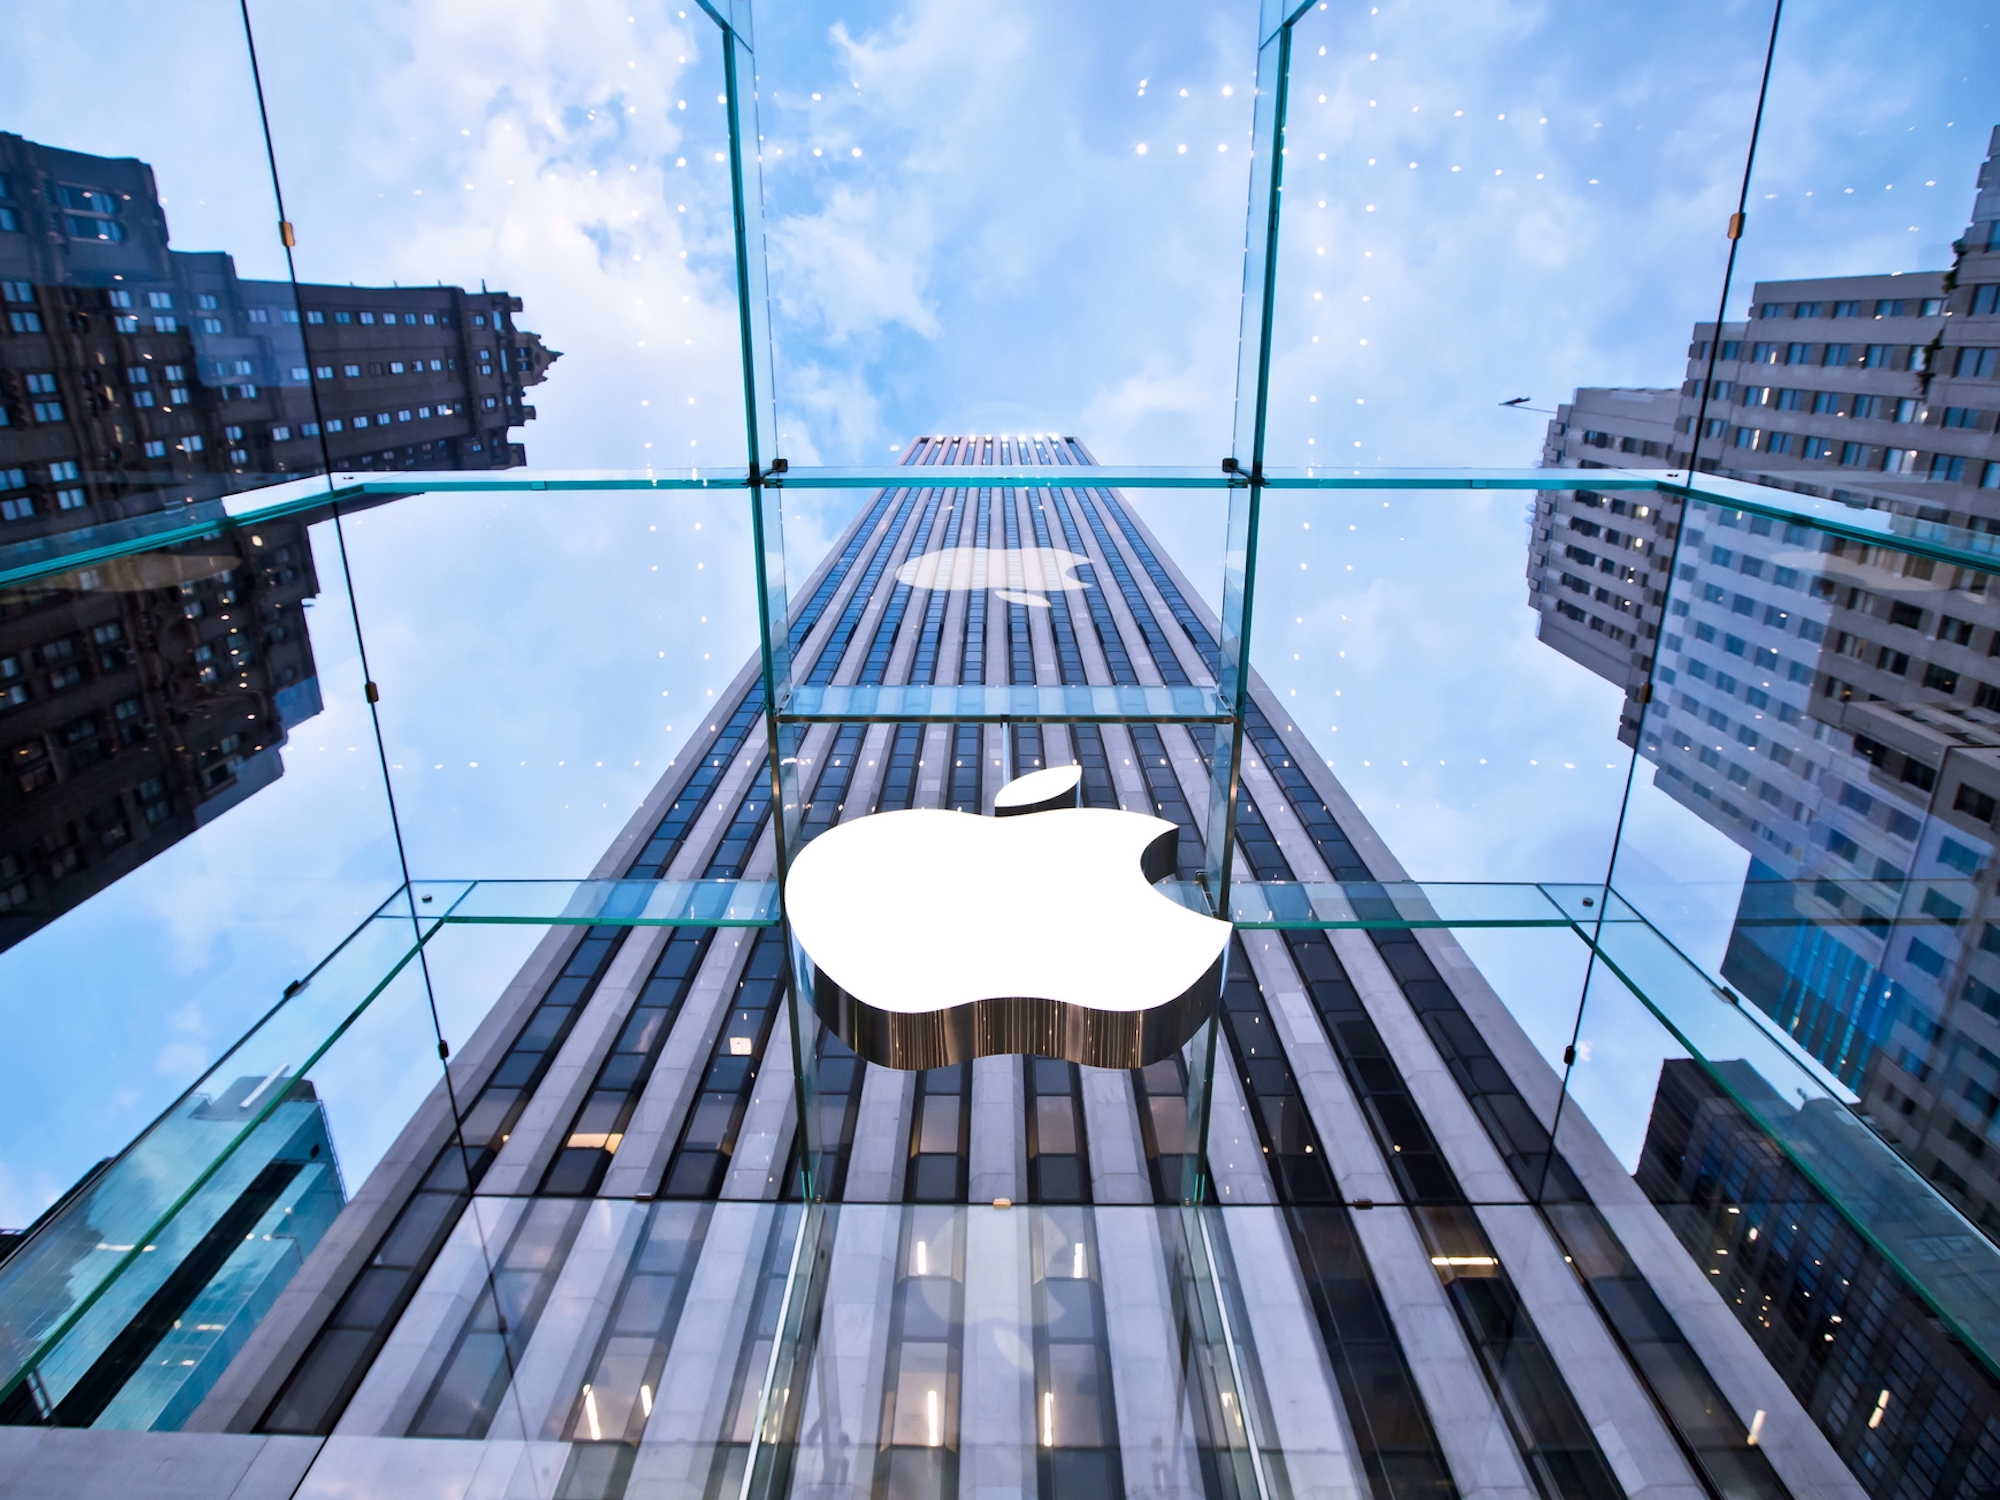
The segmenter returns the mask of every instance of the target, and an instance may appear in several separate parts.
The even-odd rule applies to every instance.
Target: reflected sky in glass
[[[10,1051],[0,1082],[0,1224],[22,1221],[135,1131],[399,879],[345,579],[352,576],[410,868],[418,877],[584,876],[754,644],[746,518],[724,498],[421,497],[313,531],[321,591],[310,614],[326,709],[294,731],[280,781],[0,960]],[[757,42],[782,449],[797,463],[887,462],[919,431],[1065,431],[1107,462],[1212,464],[1230,445],[1254,60],[1251,7],[1012,5],[979,13],[927,4],[764,10]],[[1690,325],[1714,314],[1769,10],[1731,3],[1620,13],[1575,3],[1486,9],[1330,3],[1300,26],[1289,146],[1272,457],[1291,464],[1529,465],[1549,410],[1579,384],[1678,384]],[[533,466],[659,468],[732,462],[742,446],[719,65],[706,18],[669,5],[252,5],[251,11],[301,280],[486,286],[522,297],[520,323],[563,352],[519,437]],[[1413,875],[1431,879],[1590,878],[1602,872],[1626,779],[1614,689],[1536,642],[1524,591],[1525,499],[1510,494],[1355,495],[1271,503],[1257,653],[1262,670]],[[1990,125],[1997,42],[1985,7],[1880,8],[1796,0],[1787,10],[1730,316],[1757,278],[1939,268],[1962,229]],[[238,12],[209,2],[190,9],[50,7],[21,18],[0,64],[0,131],[153,166],[177,249],[229,250],[244,277],[286,273]],[[1630,815],[1646,859],[1727,892],[1744,856],[1641,778]],[[519,935],[483,933],[440,953],[433,981],[463,1019],[519,960]],[[1195,501],[1135,499],[1213,603],[1217,530]],[[799,578],[860,503],[837,495],[790,506],[786,539]],[[1577,979],[1556,963],[1561,1005],[1574,1010]]]

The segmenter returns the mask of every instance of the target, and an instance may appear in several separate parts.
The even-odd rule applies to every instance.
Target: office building
[[[1242,1364],[1218,1396],[1193,1333],[1183,1192],[1189,1074],[1179,1055],[1130,1072],[1006,1054],[916,1073],[862,1063],[828,1034],[813,1058],[832,1236],[796,1336],[806,1350],[765,1448],[789,1494],[1300,1495],[1858,1495],[1862,1488],[1601,1139],[1573,1110],[1550,1142],[1559,1079],[1446,932],[1387,929],[1237,933],[1222,1007],[1209,1148],[1212,1241]],[[450,1077],[418,1111],[192,1413],[173,1441],[249,1477],[235,1494],[335,1495],[542,1493],[568,1497],[739,1492],[795,1266],[796,1107],[777,929],[554,927],[469,1038],[452,1038]],[[1075,439],[966,436],[919,439],[904,463],[963,470],[963,485],[877,491],[794,596],[795,673],[803,684],[1182,685],[1212,682],[1216,622],[1123,497],[1091,483],[1090,457]],[[1014,772],[1078,763],[1086,805],[1147,810],[1180,826],[1180,873],[1198,871],[1210,731],[1188,723],[817,723],[797,749],[806,836],[879,811],[931,806],[983,817]],[[594,872],[640,880],[769,876],[774,864],[760,678],[749,663]],[[1260,880],[1396,879],[1401,869],[1271,692],[1254,688],[1236,858]],[[35,1452],[83,1465],[114,1461],[124,1435],[49,1432]],[[1076,466],[1072,487],[981,486],[980,467],[1021,461]],[[1038,548],[1075,553],[1080,589],[1027,589],[1020,559]],[[1244,1411],[1264,1441],[1259,1478],[1233,1465]],[[969,548],[968,566],[925,573],[911,558]]]
[[[452,287],[362,288],[241,280],[228,254],[169,250],[166,217],[146,163],[63,151],[0,132],[0,548],[139,517],[326,470],[507,468],[526,461],[508,431],[536,415],[522,397],[557,356],[515,323],[519,298]],[[18,941],[280,776],[286,733],[321,707],[304,605],[317,592],[306,516],[270,524],[252,539],[228,530],[175,551],[83,569],[0,595],[0,918],[0,949]]]
[[[1669,432],[1661,429],[1669,392],[1662,389],[1580,389],[1549,425],[1541,459],[1543,467],[1673,469],[1690,467],[1940,524],[2000,532],[2000,142],[1996,126],[1966,233],[1955,245],[1952,270],[1757,283],[1744,323],[1696,323]],[[1629,692],[1620,738],[1635,743],[1638,696],[1653,666],[1667,559],[1673,555],[1674,517],[1629,515],[1620,499],[1582,490],[1540,496],[1530,512],[1529,599],[1540,615],[1539,637]]]
[[[1758,284],[1746,323],[1696,326],[1681,390],[1582,390],[1549,427],[1544,466],[1674,468],[1698,467],[1895,518],[1887,545],[1872,545],[1712,502],[1639,511],[1616,494],[1580,488],[1539,498],[1533,509],[1529,572],[1541,639],[1625,690],[1619,737],[1656,766],[1655,785],[1749,852],[1751,861],[1721,969],[1724,979],[1855,1094],[1861,1115],[1975,1225],[2000,1235],[2000,1157],[1990,1136],[2000,1095],[2000,937],[1989,892],[2000,784],[2000,629],[1993,575],[1923,555],[1925,528],[2000,532],[2000,379],[1994,371],[2000,206],[1991,159],[1953,271]],[[1898,1463],[1971,1462],[1937,1493],[1979,1493],[1977,1432],[2000,1417],[1989,1381],[1942,1332],[1901,1350],[1803,1330],[1795,1304],[1814,1290],[1766,1244],[1749,1247],[1759,1280],[1732,1303],[1842,1451],[1880,1494]],[[1743,1255],[1747,1208],[1714,1185],[1756,1177],[1767,1235],[1787,1203],[1835,1238],[1838,1216],[1743,1112],[1681,1064],[1663,1074],[1641,1179],[1698,1259]],[[1881,1412],[1850,1413],[1830,1392],[1856,1382],[1910,1394],[1915,1413],[1957,1411],[1973,1428],[1944,1442],[1896,1422],[1897,1394]],[[1917,1307],[1891,1265],[1849,1233],[1845,1246],[1896,1323]],[[1794,1315],[1774,1322],[1769,1300],[1790,1297]],[[1663,441],[1660,417],[1671,403],[1673,437]]]
[[[1688,1059],[1669,1059],[1662,1069],[1636,1179],[1698,1263],[1711,1269],[1716,1288],[1799,1399],[1875,1494],[1981,1495],[2000,1485],[2000,1423],[1994,1419],[1990,1377],[1907,1286],[1891,1262],[1869,1243],[1713,1078]],[[1725,1063],[1732,1088],[1758,1098],[1765,1108],[1785,1108],[1751,1068]],[[1839,1104],[1821,1099],[1799,1113],[1838,1110]]]

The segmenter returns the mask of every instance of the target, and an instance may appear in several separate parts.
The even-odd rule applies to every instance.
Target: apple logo
[[[858,1055],[873,1063],[904,1070],[930,1069],[985,1055],[1030,1054],[1112,1069],[1144,1066],[1173,1054],[1210,1014],[1218,997],[1231,925],[1187,909],[1152,886],[1175,870],[1178,828],[1144,813],[1079,807],[1080,766],[1036,770],[1000,790],[994,818],[932,809],[882,812],[837,825],[806,845],[794,862],[786,883],[786,908],[816,1012]]]
[[[1014,548],[952,547],[910,558],[896,571],[896,580],[914,588],[963,591],[990,587],[1004,601],[1049,609],[1049,594],[1058,591],[1080,591],[1090,586],[1073,575],[1074,568],[1092,563],[1090,558],[1066,549],[1050,547]]]

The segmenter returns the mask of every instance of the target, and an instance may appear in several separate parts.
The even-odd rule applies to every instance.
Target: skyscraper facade
[[[1631,1496],[1860,1494],[1857,1481],[1593,1129],[1572,1110],[1550,1140],[1559,1080],[1447,933],[1401,929],[1238,933],[1229,954],[1210,1127],[1210,1233],[1187,1239],[1188,1057],[1128,1072],[1004,1054],[917,1073],[865,1064],[828,1034],[813,1058],[831,1232],[813,1301],[792,1328],[798,1129],[777,930],[556,927],[449,1063],[450,1070],[180,1428],[178,1441],[269,1463],[272,1485],[308,1494],[472,1493],[490,1482],[573,1496],[737,1493],[755,1435],[780,1447],[791,1494],[1222,1494]],[[798,594],[790,633],[801,683],[1167,686],[1212,682],[1216,622],[1126,499],[1093,483],[1089,456],[1075,439],[921,438],[904,457],[928,484],[876,492]],[[1182,875],[1198,871],[1210,731],[1184,722],[815,724],[798,749],[805,836],[879,811],[930,806],[982,817],[1014,773],[1077,763],[1085,805],[1147,810],[1180,826]],[[636,880],[768,875],[774,863],[760,679],[749,663],[594,872]],[[1402,871],[1272,693],[1254,687],[1236,860],[1258,880],[1393,880]],[[1214,1258],[1240,1366],[1221,1387],[1203,1380],[1189,1255]],[[780,1428],[759,1434],[759,1395],[781,1336],[807,1349]],[[1072,485],[980,485],[980,467],[1019,462],[1074,466]],[[114,1451],[104,1433],[48,1433],[44,1452],[87,1466]],[[1254,1482],[1230,1460],[1246,1416],[1263,1443]],[[1034,588],[1051,553],[1075,586]],[[963,548],[964,568],[922,562]]]

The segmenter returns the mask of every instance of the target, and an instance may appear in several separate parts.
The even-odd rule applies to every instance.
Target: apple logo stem
[[[809,962],[814,1010],[858,1055],[881,1066],[928,1070],[987,1055],[1030,1054],[1112,1069],[1145,1066],[1177,1051],[1214,1011],[1231,925],[1188,910],[1152,887],[1175,870],[1179,829],[1165,820],[1128,811],[1078,807],[1081,768],[1073,765],[1031,772],[1000,789],[993,818],[929,809],[873,814],[831,828],[799,853],[786,882],[786,906],[794,938]]]

